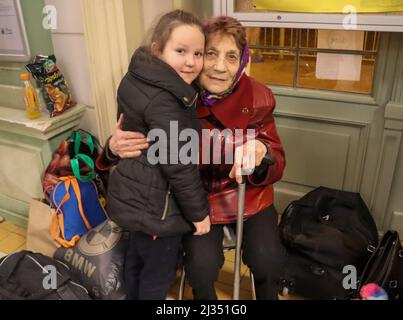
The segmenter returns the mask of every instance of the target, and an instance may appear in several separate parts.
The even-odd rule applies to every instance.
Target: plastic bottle
[[[26,107],[26,114],[29,119],[35,119],[41,116],[41,113],[37,96],[36,91],[29,80],[30,78],[30,74],[28,73],[24,73],[20,75],[20,79],[22,80],[23,94]]]

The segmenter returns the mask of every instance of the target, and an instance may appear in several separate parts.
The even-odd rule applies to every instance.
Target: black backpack
[[[86,289],[81,285],[71,280],[69,270],[62,263],[44,255],[26,250],[11,254],[0,259],[0,300],[89,300],[90,298]],[[51,269],[55,270],[56,282],[55,280],[56,287],[52,289],[52,282],[50,287],[45,286],[46,281],[45,277],[48,277]],[[55,269],[49,267],[54,267]]]
[[[366,284],[371,283],[375,283],[384,288],[388,295],[388,300],[403,300],[403,250],[398,232],[389,229],[384,235],[365,266],[358,283],[358,288],[355,297],[358,297],[360,289]]]
[[[318,187],[298,200],[292,202],[286,209],[283,215],[279,226],[282,240],[287,250],[285,265],[280,283],[280,290],[283,294],[292,293],[300,294],[307,298],[320,299],[346,298],[352,292],[343,288],[343,278],[347,275],[343,273],[344,266],[354,266],[359,276],[370,256],[369,248],[378,245],[378,235],[375,223],[367,207],[359,194],[322,187]]]

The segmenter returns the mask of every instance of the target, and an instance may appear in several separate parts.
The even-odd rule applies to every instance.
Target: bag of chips
[[[40,83],[46,105],[51,117],[55,116],[62,113],[69,108],[75,105],[76,103],[73,98],[69,89],[67,83],[62,74],[56,65],[56,57],[53,55],[48,56],[40,55],[36,55],[32,63],[26,65],[26,68],[32,75]]]

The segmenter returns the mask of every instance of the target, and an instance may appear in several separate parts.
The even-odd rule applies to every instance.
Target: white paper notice
[[[324,53],[317,53],[316,74],[316,78],[320,79],[337,80],[347,80],[358,81],[360,80],[362,57],[361,55]],[[350,50],[363,50],[364,32],[360,31],[325,30],[318,30],[318,48]]]
[[[14,4],[13,0],[0,0],[0,51],[2,52],[19,51],[24,49],[23,42],[21,38],[18,21]]]

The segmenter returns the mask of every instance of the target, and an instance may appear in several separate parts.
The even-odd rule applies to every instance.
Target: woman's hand
[[[198,222],[193,222],[194,227],[195,225],[196,231],[192,234],[200,236],[206,234],[210,231],[211,222],[210,221],[209,215],[207,215],[202,221]]]
[[[264,143],[258,140],[254,139],[255,140],[250,140],[246,143],[240,146],[235,149],[235,161],[233,166],[229,174],[229,178],[235,178],[238,184],[242,184],[242,175],[247,175],[252,174],[255,168],[260,165],[263,159],[267,152],[267,148]]]
[[[146,149],[149,147],[146,137],[140,132],[124,131],[122,130],[124,117],[123,119],[123,112],[120,116],[118,121],[115,126],[115,132],[109,141],[109,149],[115,156],[119,156],[121,158],[127,158],[136,157],[141,154],[141,150]]]

